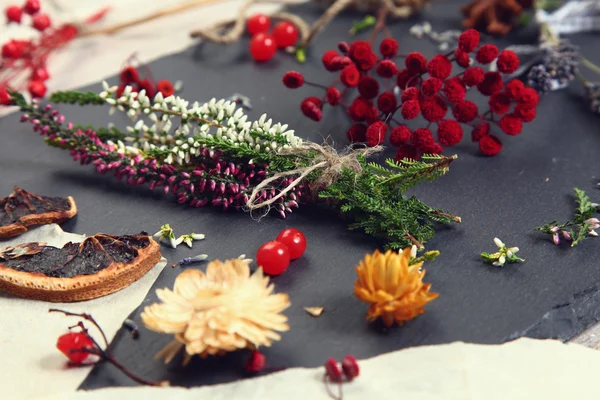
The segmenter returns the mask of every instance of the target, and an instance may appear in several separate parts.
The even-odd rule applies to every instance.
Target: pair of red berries
[[[295,45],[299,36],[296,26],[289,22],[285,21],[280,22],[275,25],[271,34],[268,33],[271,23],[270,18],[266,15],[258,13],[254,15],[247,20],[247,29],[252,38],[250,42],[250,52],[255,61],[262,62],[270,60],[275,54],[278,48],[286,48]]]
[[[51,21],[48,15],[39,12],[41,7],[40,6],[39,0],[27,0],[23,6],[11,5],[5,9],[5,14],[8,22],[21,23],[23,14],[24,13],[32,16],[32,27],[41,32],[50,27]]]
[[[127,66],[121,71],[120,76],[121,83],[117,90],[117,97],[121,97],[122,94],[126,86],[132,86],[132,92],[138,92],[142,90],[145,90],[147,96],[152,100],[159,91],[164,97],[169,97],[175,93],[174,85],[168,80],[161,80],[154,84],[152,80],[148,78],[142,78],[137,68],[131,66]]]
[[[336,382],[342,382],[344,375],[347,381],[351,381],[355,378],[359,376],[360,370],[358,363],[355,357],[351,355],[346,355],[341,364],[342,369],[340,369],[336,360],[332,358],[328,359],[324,366],[326,371],[326,375],[331,381]]]
[[[307,244],[305,236],[300,230],[289,228],[284,230],[280,233],[275,241],[271,241],[264,244],[258,249],[256,256],[256,261],[259,267],[261,267],[265,273],[274,276],[279,275],[287,269],[291,261],[300,257],[304,254]]]

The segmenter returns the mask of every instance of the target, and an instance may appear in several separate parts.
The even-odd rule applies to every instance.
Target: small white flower
[[[502,249],[505,245],[500,239],[496,237],[495,239],[494,237],[494,242],[498,248]]]
[[[194,240],[201,240],[205,239],[205,235],[204,234],[200,234],[192,233],[191,236],[193,239]]]
[[[410,257],[412,258],[416,258],[417,254],[417,247],[416,245],[412,245],[411,250]]]
[[[110,89],[110,87],[106,81],[104,81],[103,80],[102,85],[104,91],[109,91]]]
[[[598,236],[598,234],[595,230],[591,229],[588,233],[588,235],[596,237]]]

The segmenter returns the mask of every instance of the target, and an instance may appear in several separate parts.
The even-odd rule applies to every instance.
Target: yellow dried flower
[[[214,261],[208,264],[206,273],[195,269],[189,269],[180,274],[175,280],[174,289],[158,289],[157,294],[162,303],[157,303],[146,307],[141,315],[143,324],[152,331],[175,335],[175,340],[165,347],[156,357],[165,359],[166,363],[170,362],[184,345],[185,347],[184,364],[188,362],[192,355],[206,356],[220,354],[246,348],[255,348],[259,346],[270,346],[272,342],[281,339],[277,331],[281,332],[289,330],[286,316],[279,313],[290,306],[289,297],[285,294],[273,294],[274,287],[264,275],[260,267],[252,276],[247,263],[239,259],[223,261]]]
[[[426,304],[438,297],[438,293],[429,293],[431,284],[424,284],[422,280],[425,274],[425,270],[420,271],[423,262],[410,265],[411,253],[411,248],[406,248],[400,254],[389,249],[384,255],[377,250],[371,255],[367,254],[356,268],[358,278],[355,282],[354,293],[360,300],[370,304],[367,320],[372,321],[381,317],[388,328],[396,322],[400,325],[404,322],[410,320],[423,313]]]

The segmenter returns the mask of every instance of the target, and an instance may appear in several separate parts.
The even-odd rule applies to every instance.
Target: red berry
[[[506,92],[510,95],[512,99],[517,100],[520,98],[521,92],[525,87],[524,83],[521,81],[517,79],[512,79],[506,86]]]
[[[363,124],[355,124],[351,126],[351,127],[347,132],[347,136],[348,140],[352,143],[356,143],[365,142],[366,138],[367,126]]]
[[[515,108],[514,112],[517,115],[525,122],[530,122],[534,119],[535,119],[537,113],[535,107],[524,107],[520,104],[518,104]]]
[[[349,381],[351,381],[359,375],[360,371],[357,361],[355,357],[351,355],[347,355],[342,362],[342,369],[344,374]]]
[[[478,113],[478,108],[476,104],[468,100],[464,100],[457,103],[453,105],[453,114],[457,121],[464,123],[467,123],[472,121],[477,117]]]
[[[413,74],[419,74],[425,72],[427,69],[427,60],[424,55],[418,52],[412,52],[408,54],[405,60],[405,63],[407,70]]]
[[[338,49],[344,54],[348,54],[349,50],[349,46],[347,42],[342,41],[338,43]]]
[[[459,48],[462,52],[469,53],[475,50],[479,43],[480,39],[480,35],[478,31],[474,29],[470,29],[465,31],[459,36],[458,43]]]
[[[90,350],[94,348],[94,344],[90,337],[86,333],[80,332],[70,332],[59,336],[56,346],[58,350],[62,352],[72,363],[79,364],[86,360],[89,357],[89,353],[84,352],[81,350]]]
[[[353,64],[348,66],[344,67],[340,74],[340,79],[343,84],[348,87],[355,87],[358,85],[360,78],[360,73],[357,68]]]
[[[306,238],[302,232],[296,229],[289,228],[282,231],[277,237],[277,241],[286,245],[289,251],[291,261],[294,260],[302,256],[306,250],[307,244]]]
[[[443,119],[447,112],[447,106],[444,100],[438,95],[433,96],[423,100],[420,105],[421,111],[423,116],[427,121],[432,122],[438,122]]]
[[[156,94],[156,90],[154,86],[150,80],[148,79],[144,79],[138,82],[137,92],[138,91],[145,90],[145,94],[151,99],[153,99],[154,98]]]
[[[520,64],[520,60],[515,52],[510,50],[505,50],[500,53],[498,57],[497,64],[498,69],[501,73],[510,74],[514,73],[518,68]]]
[[[245,368],[247,372],[252,373],[258,373],[262,371],[265,367],[266,363],[266,358],[263,354],[258,351],[252,351],[246,363]]]
[[[442,87],[444,82],[440,79],[436,78],[428,78],[422,82],[422,90],[424,95],[428,96],[432,96],[435,94],[437,94]]]
[[[252,37],[250,44],[250,52],[255,61],[260,62],[264,62],[269,60],[276,54],[277,46],[273,36],[265,33],[259,33]]]
[[[410,87],[412,88],[408,88],[402,93],[401,97],[401,101],[404,102],[411,100],[419,100],[421,92],[418,88],[414,87]]]
[[[453,146],[457,144],[462,140],[463,134],[462,126],[455,120],[442,120],[438,125],[438,139],[441,144],[447,146]]]
[[[282,80],[284,85],[289,88],[293,89],[301,87],[304,83],[304,78],[302,74],[296,71],[289,71],[284,74],[284,75]]]
[[[379,90],[379,84],[377,80],[372,77],[368,76],[364,76],[360,78],[358,85],[358,90],[361,96],[366,99],[371,99],[375,98],[378,94]]]
[[[484,64],[488,64],[492,62],[497,57],[499,52],[498,47],[492,44],[488,44],[479,48],[476,54],[476,59],[479,63]]]
[[[395,161],[400,162],[404,159],[406,158],[414,160],[418,160],[418,153],[415,147],[411,145],[401,145],[397,151],[395,157]]]
[[[387,126],[382,121],[378,121],[373,123],[368,127],[366,135],[366,142],[369,147],[373,147],[381,144],[384,142],[387,131]]]
[[[123,84],[122,84],[117,87],[116,96],[118,98],[120,98],[122,96],[127,85]]]
[[[336,56],[331,59],[328,70],[331,71],[339,71],[343,69],[345,67],[353,64],[352,60],[348,57],[344,56]]]
[[[490,124],[487,122],[482,122],[475,126],[472,131],[471,136],[472,134],[472,141],[475,142],[479,142],[483,137],[488,135],[490,131]]]
[[[288,267],[290,262],[290,253],[286,245],[277,241],[271,241],[262,245],[258,250],[256,256],[256,261],[259,267],[261,267],[266,274],[273,275],[279,275],[285,271]]]
[[[329,379],[334,382],[340,382],[342,379],[342,372],[339,367],[335,359],[331,358],[329,359],[328,359],[324,366],[326,371],[326,374]]]
[[[327,101],[330,105],[335,106],[339,105],[341,97],[341,92],[336,88],[332,86],[327,89],[326,96]]]
[[[157,81],[156,87],[157,85],[157,91],[161,93],[165,98],[170,96],[174,94],[175,90],[173,84],[168,80],[162,80],[158,82]]]
[[[422,151],[430,146],[434,141],[432,133],[429,129],[425,128],[420,128],[415,130],[412,134],[411,139],[412,144],[419,150]]]
[[[409,87],[415,86],[418,82],[418,79],[416,75],[411,72],[407,69],[400,70],[397,76],[397,84],[400,89],[403,90]]]
[[[397,100],[395,95],[391,92],[384,92],[377,98],[377,106],[381,112],[387,113],[391,113],[396,109],[397,105]]]
[[[431,142],[427,144],[422,148],[422,152],[425,154],[441,154],[444,150],[442,146],[438,143],[434,142]]]
[[[399,48],[398,42],[393,38],[384,38],[380,44],[379,50],[383,57],[390,58],[392,58],[396,56]]]
[[[50,27],[51,23],[49,16],[46,14],[41,14],[41,13],[35,15],[32,20],[32,26],[37,30],[42,32],[43,31]]]
[[[37,81],[33,80],[35,81],[30,81],[28,85],[28,90],[33,98],[40,98],[44,97],[46,92],[47,88],[44,82],[42,81]]]
[[[257,13],[250,17],[247,21],[247,28],[249,35],[253,36],[259,33],[264,33],[268,31],[270,27],[270,22],[271,24],[270,18],[266,15],[261,13]]]
[[[420,112],[420,108],[419,101],[417,100],[408,100],[402,104],[401,110],[401,114],[404,119],[407,120],[411,120],[417,118]]]
[[[372,124],[378,121],[380,121],[380,114],[377,108],[371,105],[367,110],[367,111],[365,115],[365,120],[368,125]]]
[[[357,63],[369,62],[371,58],[371,54],[373,53],[372,48],[369,42],[362,40],[357,40],[350,44],[348,55],[351,60]]]
[[[487,135],[482,137],[479,141],[479,149],[482,154],[489,156],[493,156],[497,154],[501,151],[502,147],[502,143],[496,136],[492,135]]]
[[[463,75],[462,79],[464,84],[468,86],[475,86],[482,82],[484,78],[484,70],[479,67],[471,67],[466,69]]]
[[[479,91],[483,94],[489,96],[499,91],[503,88],[504,83],[502,77],[500,73],[495,71],[493,72],[486,72],[484,75],[484,80],[477,86]]]
[[[513,136],[521,133],[523,121],[517,116],[513,114],[507,114],[502,117],[499,122],[500,128],[507,134]]]
[[[324,53],[322,57],[322,61],[326,69],[331,72],[336,71],[335,67],[331,64],[333,59],[340,56],[335,50],[329,50]]]
[[[316,97],[313,96],[306,98],[302,101],[301,106],[301,110],[304,115],[310,119],[317,122],[321,121],[322,115],[322,101]]]
[[[378,75],[384,78],[390,78],[394,76],[398,73],[398,69],[395,63],[391,60],[382,60],[377,66],[376,71]]]
[[[35,68],[31,75],[30,80],[38,80],[43,81],[47,80],[51,77],[50,76],[46,68],[44,67],[39,67]]]
[[[121,82],[125,84],[136,83],[139,81],[139,74],[136,68],[131,66],[128,66],[123,69],[120,74],[120,78]]]
[[[21,23],[22,14],[22,10],[19,6],[13,5],[6,7],[5,14],[8,21],[9,22]]]
[[[11,105],[11,97],[6,87],[4,87],[0,86],[0,105]]]
[[[2,58],[9,59],[15,59],[21,57],[22,54],[21,49],[17,42],[13,40],[11,40],[3,45],[1,51]]]
[[[27,0],[24,6],[23,7],[23,11],[27,14],[32,15],[37,13],[40,9],[40,5],[39,0]]]
[[[471,62],[471,61],[468,53],[464,52],[459,49],[456,49],[454,53],[455,60],[458,65],[464,68],[468,68]]]
[[[448,58],[444,55],[438,54],[431,59],[428,64],[427,69],[431,77],[438,78],[444,80],[450,76],[452,69],[452,65]]]
[[[400,146],[409,142],[411,138],[411,132],[409,128],[404,125],[395,127],[390,134],[390,143],[395,146]]]
[[[492,94],[489,100],[489,104],[491,111],[497,114],[501,115],[506,113],[509,111],[511,104],[511,100],[510,96],[506,93],[501,92],[497,92]]]
[[[446,81],[444,85],[444,93],[447,99],[452,102],[456,102],[460,101],[464,99],[466,95],[466,89],[464,85],[459,77],[455,77]]]
[[[520,95],[518,99],[518,103],[524,107],[530,108],[534,107],[538,104],[539,100],[539,95],[537,91],[532,88],[524,88],[520,93]]]
[[[293,45],[297,42],[299,35],[298,31],[295,25],[291,23],[286,21],[282,21],[274,26],[272,34],[279,48],[285,48]]]
[[[358,122],[364,121],[366,117],[367,112],[371,106],[371,103],[367,100],[361,97],[357,97],[352,103],[349,108],[348,112],[352,120]]]

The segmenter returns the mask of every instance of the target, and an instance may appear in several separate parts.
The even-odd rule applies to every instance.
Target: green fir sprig
[[[561,238],[571,242],[571,247],[574,247],[590,236],[598,236],[598,233],[594,230],[600,227],[600,221],[593,216],[600,211],[600,205],[592,202],[587,194],[582,190],[574,187],[575,195],[575,199],[577,206],[574,212],[574,218],[564,223],[560,223],[553,221],[533,229],[552,236],[553,241],[556,245],[560,244]]]

